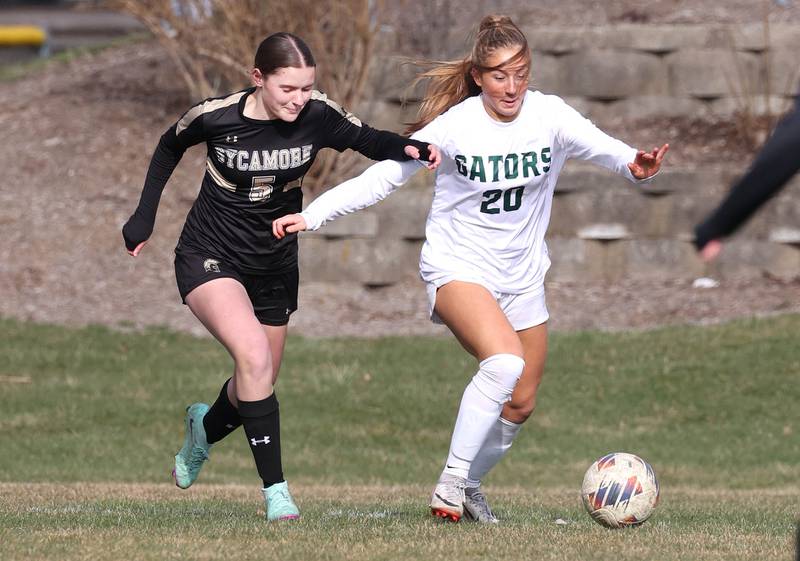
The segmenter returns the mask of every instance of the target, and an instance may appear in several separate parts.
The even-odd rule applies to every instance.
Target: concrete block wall
[[[761,110],[785,108],[797,91],[800,63],[797,58],[800,26],[771,25],[766,35],[762,24],[738,26],[681,25],[671,26],[630,24],[586,29],[525,28],[533,51],[533,87],[560,95],[578,110],[600,123],[606,118],[638,118],[650,116],[729,116],[745,103]],[[800,278],[800,177],[766,206],[727,244],[721,258],[712,265],[701,264],[691,243],[693,226],[716,206],[742,169],[665,169],[649,187],[641,189],[602,169],[569,161],[557,187],[547,239],[553,263],[549,276],[551,280],[687,279],[709,274],[718,278],[770,275],[785,278]],[[432,196],[432,174],[419,173],[412,182],[376,206],[334,222],[301,238],[301,270],[306,279],[351,281],[378,286],[416,277],[418,257],[424,236],[424,223]],[[415,70],[393,57],[378,57],[372,72],[376,93],[358,112],[373,126],[398,130],[415,116],[416,106],[401,106],[400,99],[417,99],[422,90],[407,91]],[[442,55],[452,59],[466,52],[466,31],[452,30],[454,51]]]
[[[770,276],[788,279],[800,277],[800,177],[795,179],[780,195],[765,205],[745,227],[726,243],[724,252],[715,264],[705,265],[698,259],[692,242],[692,228],[722,199],[735,175],[727,169],[683,170],[664,170],[650,187],[638,187],[604,170],[570,162],[562,175],[555,195],[547,241],[553,263],[548,278],[556,281],[585,280],[614,282],[623,278],[647,280],[666,279],[690,279],[705,275],[720,278]],[[432,197],[431,174],[419,173],[414,180],[377,205],[327,224],[319,231],[302,235],[300,248],[301,270],[306,279],[356,282],[371,286],[382,286],[417,277],[419,252],[424,240],[424,225]]]
[[[563,96],[590,118],[597,118],[609,113],[624,117],[626,112],[641,117],[653,115],[695,115],[702,114],[728,116],[746,103],[759,109],[776,111],[786,107],[789,99],[798,93],[800,66],[797,59],[797,50],[800,45],[800,26],[774,23],[767,28],[761,23],[744,25],[642,25],[630,24],[585,28],[530,27],[524,29],[533,53],[532,84],[538,90]],[[378,98],[395,102],[405,94],[407,99],[414,100],[421,96],[422,90],[405,91],[414,75],[414,69],[398,57],[385,55],[377,58],[372,73]],[[442,58],[458,58],[467,53],[469,30],[452,29],[450,42],[452,52],[442,53]]]

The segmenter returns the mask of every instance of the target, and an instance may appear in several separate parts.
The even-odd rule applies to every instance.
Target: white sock
[[[524,367],[524,360],[512,354],[500,354],[490,356],[481,362],[479,370],[465,389],[451,440],[450,448],[444,473],[467,478],[472,464],[493,425],[497,422],[504,404],[509,400]]]
[[[480,486],[481,481],[489,472],[504,456],[510,448],[522,425],[507,420],[500,416],[492,427],[479,451],[471,464],[467,481],[467,487],[476,488]]]

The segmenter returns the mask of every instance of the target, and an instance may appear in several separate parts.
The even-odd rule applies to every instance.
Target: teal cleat
[[[287,482],[283,482],[271,485],[270,487],[262,489],[266,504],[267,520],[271,522],[275,521],[290,520],[294,520],[300,517],[299,509],[295,504],[289,492]]]
[[[182,489],[186,489],[194,483],[198,476],[203,463],[208,459],[211,446],[207,441],[203,423],[203,419],[210,407],[203,403],[195,403],[187,408],[185,419],[185,437],[183,446],[175,457],[175,466],[172,474],[177,486]]]

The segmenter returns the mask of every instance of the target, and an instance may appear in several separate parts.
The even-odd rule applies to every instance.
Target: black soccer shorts
[[[178,289],[182,300],[185,305],[187,295],[193,290],[204,283],[220,278],[231,278],[243,285],[253,306],[255,315],[261,324],[273,326],[281,326],[287,324],[292,313],[297,310],[298,302],[299,271],[297,266],[280,273],[255,275],[241,273],[222,259],[209,257],[196,252],[176,251],[175,263],[175,272]]]

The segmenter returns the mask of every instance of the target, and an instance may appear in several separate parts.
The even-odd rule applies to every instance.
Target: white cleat
[[[489,506],[485,496],[481,491],[479,487],[474,488],[465,488],[464,511],[464,516],[467,520],[471,520],[483,524],[498,524],[499,521]]]
[[[430,505],[432,515],[454,522],[458,522],[462,517],[464,513],[465,491],[466,482],[465,478],[444,473],[440,477],[438,482],[433,492]]]

